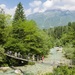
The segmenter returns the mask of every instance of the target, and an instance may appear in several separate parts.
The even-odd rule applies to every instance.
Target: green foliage
[[[35,65],[35,62],[28,62],[28,65]]]
[[[5,22],[6,26],[9,26],[10,25],[11,27],[12,23],[12,19],[11,18],[12,16],[8,14],[6,14],[5,17]]]
[[[0,15],[0,28],[3,29],[5,28],[5,16],[2,12]]]
[[[4,30],[5,26],[5,14],[1,13],[0,14],[0,45],[3,45],[5,42],[4,37],[5,39],[5,34]]]
[[[0,66],[2,66],[2,64],[3,64],[5,60],[5,56],[4,52],[6,51],[4,49],[1,45],[0,48]]]
[[[67,26],[60,26],[53,28],[49,28],[51,29],[46,30],[49,36],[51,36],[55,39],[53,40],[57,40],[55,46],[57,44],[61,45],[65,45],[70,43],[71,44],[72,43],[74,47],[75,45],[74,41],[75,39],[75,22],[71,23],[70,21]],[[59,43],[57,39],[59,39],[60,43]]]
[[[20,21],[18,21],[14,24],[17,24],[13,26],[12,35],[11,37],[8,37],[8,40],[6,44],[5,45],[5,49],[8,50],[12,50],[16,52],[26,53],[39,54],[43,54],[44,55],[48,53],[50,46],[49,40],[50,40],[48,36],[47,37],[46,33],[39,29],[38,28],[35,22],[31,20],[32,21],[27,21],[23,22],[19,20]]]
[[[70,68],[66,66],[61,66],[59,67],[54,69],[53,74],[51,75],[75,75],[75,68]]]
[[[60,66],[56,68],[54,68],[53,73],[48,73],[42,75],[75,75],[75,67],[73,68],[71,68],[67,66]]]
[[[74,68],[70,68],[67,66],[61,66],[57,68],[54,68],[53,73],[47,73],[43,75],[75,75],[75,66]]]
[[[72,59],[74,56],[74,54],[73,54],[75,50],[75,48],[68,47],[67,49],[66,47],[63,49],[65,53],[65,55],[68,59]]]

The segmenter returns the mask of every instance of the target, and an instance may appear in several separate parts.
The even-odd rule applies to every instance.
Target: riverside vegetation
[[[54,46],[62,46],[63,47],[63,51],[65,56],[67,59],[71,59],[72,61],[72,65],[75,65],[75,22],[71,22],[73,23],[69,22],[68,25],[55,27],[53,28],[48,29],[44,29],[45,32],[54,39]],[[54,69],[53,73],[48,73],[44,75],[75,75],[75,66],[74,68],[66,66],[61,66],[59,67]]]
[[[4,13],[3,9],[1,10],[0,11],[0,66],[10,66],[14,64],[15,66],[20,64],[20,62],[16,62],[16,60],[12,59],[9,61],[9,59],[5,54],[5,52],[10,51],[15,52],[13,53],[18,52],[19,52],[24,56],[28,55],[29,53],[34,54],[37,56],[38,54],[41,58],[41,56],[45,56],[48,55],[50,48],[52,48],[54,46],[62,46],[64,49],[64,53],[66,58],[71,59],[72,59],[72,64],[75,65],[75,22],[69,22],[68,25],[55,27],[54,28],[44,29],[43,30],[38,27],[36,23],[32,20],[27,20],[25,14],[24,15],[24,10],[21,3],[20,2],[17,6],[14,17],[13,16],[13,20],[12,21],[11,16]],[[53,74],[45,74],[48,75],[65,75],[66,72],[66,75],[72,75],[70,74],[74,75],[75,73],[75,68],[70,68],[66,66],[61,66],[61,67],[54,69]]]

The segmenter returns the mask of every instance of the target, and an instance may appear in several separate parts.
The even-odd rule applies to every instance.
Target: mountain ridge
[[[75,20],[75,11],[63,10],[56,9],[58,10],[54,9],[56,10],[48,10],[43,13],[35,13],[28,16],[27,17],[30,21],[31,19],[35,21],[40,28],[47,28],[51,27],[60,26],[67,25],[68,22],[74,22]]]

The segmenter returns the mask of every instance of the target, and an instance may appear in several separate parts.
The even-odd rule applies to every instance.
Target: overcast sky
[[[6,14],[9,14],[13,16],[17,5],[20,1],[23,5],[26,16],[33,13],[39,12],[42,13],[40,12],[45,12],[46,10],[55,9],[68,10],[73,11],[71,10],[75,10],[75,0],[0,0],[0,7],[4,9]]]

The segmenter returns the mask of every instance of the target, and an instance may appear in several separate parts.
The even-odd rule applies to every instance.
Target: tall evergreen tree
[[[17,6],[14,17],[13,22],[13,23],[19,20],[23,20],[22,21],[26,20],[25,13],[24,15],[24,10],[22,5],[21,2],[20,2]]]

